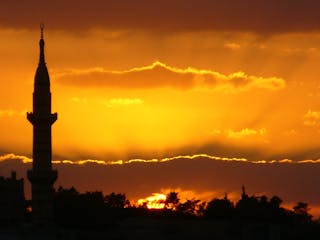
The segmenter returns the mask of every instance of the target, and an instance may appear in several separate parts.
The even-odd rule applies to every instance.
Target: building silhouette
[[[25,209],[24,186],[24,179],[16,179],[16,172],[11,172],[11,178],[0,177],[0,216],[0,221],[1,225],[9,225],[24,222]]]
[[[34,82],[33,105],[33,112],[27,114],[27,118],[33,126],[33,164],[32,169],[27,171],[27,176],[32,186],[32,220],[34,224],[42,226],[50,225],[53,221],[53,198],[54,192],[53,185],[57,178],[57,171],[52,169],[52,162],[51,126],[57,119],[57,113],[51,113],[51,103],[50,80],[45,61],[44,46],[45,44],[43,36],[43,24],[41,27],[41,36],[39,44],[40,46],[40,54],[39,63],[36,72]]]

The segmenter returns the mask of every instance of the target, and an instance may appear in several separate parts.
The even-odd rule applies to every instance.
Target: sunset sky
[[[26,111],[32,111],[33,82],[39,54],[39,22],[45,22],[46,60],[51,79],[52,105],[53,111],[58,113],[58,120],[53,126],[53,158],[60,173],[58,183],[67,186],[73,185],[82,190],[122,191],[136,199],[169,189],[176,189],[190,196],[209,198],[213,196],[221,197],[225,192],[237,194],[244,183],[252,193],[283,196],[287,203],[306,201],[315,206],[320,203],[320,143],[320,2],[312,0],[168,0],[108,0],[30,1],[2,0],[0,11],[0,175],[9,175],[12,166],[24,170],[30,167],[29,163],[17,164],[15,160],[30,161],[32,150],[32,126],[26,121]]]

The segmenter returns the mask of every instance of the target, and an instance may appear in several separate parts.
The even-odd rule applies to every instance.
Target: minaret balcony
[[[28,121],[34,125],[35,124],[51,123],[49,124],[51,125],[57,120],[58,116],[58,114],[57,113],[49,114],[41,115],[43,114],[36,114],[31,112],[27,112],[27,117]]]
[[[42,170],[44,169],[38,170],[31,169],[33,170],[27,170],[27,176],[31,183],[37,183],[52,184],[55,182],[58,176],[58,174],[57,170],[51,170],[53,169],[47,170]]]

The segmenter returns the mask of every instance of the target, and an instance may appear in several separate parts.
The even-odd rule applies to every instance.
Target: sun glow
[[[144,199],[139,199],[137,202],[138,206],[145,206],[149,209],[163,209],[165,206],[166,195],[159,193],[153,193],[152,195]]]

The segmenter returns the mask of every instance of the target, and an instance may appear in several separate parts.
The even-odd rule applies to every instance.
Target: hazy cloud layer
[[[238,90],[248,90],[253,88],[257,88],[273,90],[277,90],[285,87],[285,82],[283,79],[275,77],[263,77],[248,75],[243,72],[238,72],[227,75],[222,74],[218,72],[209,70],[201,70],[192,68],[182,69],[172,67],[160,62],[155,62],[148,66],[140,67],[122,71],[109,71],[99,68],[84,70],[71,70],[64,73],[58,73],[57,78],[60,83],[68,85],[101,87],[118,88],[152,88],[169,87],[183,89],[197,88],[214,89],[228,92]]]
[[[27,1],[13,0],[2,0],[0,11],[0,20],[2,27],[33,28],[43,21],[51,28],[75,30],[96,27],[116,29],[134,29],[170,31],[229,30],[258,32],[259,33],[302,31],[316,31],[320,29],[320,19],[318,14],[320,9],[320,2],[313,0],[226,0],[164,0],[160,1],[150,0],[106,0],[70,0],[66,1],[62,0],[51,1],[31,0]]]

